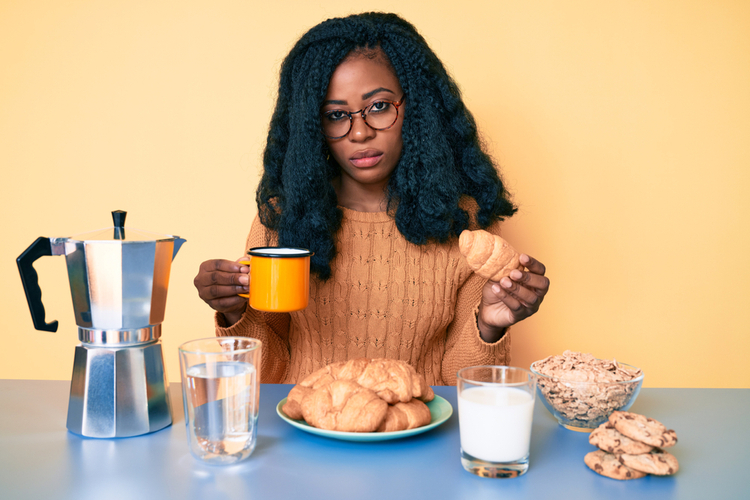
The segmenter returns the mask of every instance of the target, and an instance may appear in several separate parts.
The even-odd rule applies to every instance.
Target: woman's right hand
[[[249,290],[249,266],[227,260],[216,259],[203,262],[200,266],[199,271],[194,280],[194,284],[201,299],[205,301],[210,307],[224,315],[228,326],[235,324],[242,316],[247,306],[247,298],[239,297],[239,293],[247,294]]]

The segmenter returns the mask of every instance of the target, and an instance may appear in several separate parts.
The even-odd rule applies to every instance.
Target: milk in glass
[[[534,404],[533,396],[524,390],[510,387],[497,387],[481,386],[463,389],[460,393],[458,399],[460,426],[460,439],[462,451],[476,458],[490,462],[511,462],[528,457]]]

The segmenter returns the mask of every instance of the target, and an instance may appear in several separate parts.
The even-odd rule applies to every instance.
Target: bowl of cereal
[[[537,379],[537,391],[544,405],[563,427],[574,431],[590,432],[606,420],[613,411],[626,411],[632,406],[642,386],[644,375],[641,369],[615,360],[599,359],[590,354],[571,351],[566,351],[561,355],[551,356],[533,363],[530,368]]]

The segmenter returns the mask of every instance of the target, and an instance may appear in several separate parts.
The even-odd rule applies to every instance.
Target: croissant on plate
[[[335,380],[352,380],[365,387],[374,391],[389,404],[404,403],[408,402],[413,398],[417,398],[425,402],[431,401],[435,394],[422,375],[418,374],[412,366],[404,361],[384,358],[357,358],[342,362],[332,363],[314,372],[301,381],[299,385],[316,389]]]
[[[292,419],[299,420],[303,419],[302,403],[305,397],[314,392],[314,389],[297,384],[290,391],[287,397],[287,401],[282,408],[283,412]]]
[[[466,259],[470,267],[476,274],[493,281],[499,281],[502,277],[507,276],[514,269],[524,269],[519,260],[519,254],[501,237],[482,230],[464,230],[459,237],[459,249]]]
[[[424,426],[431,422],[431,414],[429,409],[425,403],[418,399],[412,399],[410,402],[404,403],[399,402],[394,405],[388,405],[387,412],[385,418],[377,430],[379,432],[392,432],[411,429]]]
[[[403,361],[381,358],[358,358],[342,362],[332,363],[310,374],[291,389],[282,410],[289,417],[296,420],[304,419],[308,424],[322,429],[349,432],[392,432],[420,427],[431,423],[431,412],[425,403],[435,398],[433,390],[411,365]]]
[[[377,396],[375,392],[349,380],[336,380],[313,391],[304,398],[302,408],[304,420],[311,425],[322,429],[346,432],[374,432],[379,428],[385,419],[389,405],[382,399]]]

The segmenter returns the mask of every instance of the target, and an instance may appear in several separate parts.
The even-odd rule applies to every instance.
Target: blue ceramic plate
[[[403,438],[426,432],[442,424],[449,419],[453,412],[451,404],[441,397],[436,395],[434,399],[426,404],[430,410],[432,419],[428,425],[413,429],[393,432],[369,433],[364,433],[333,431],[325,430],[311,426],[302,420],[295,420],[288,417],[281,409],[286,402],[286,398],[282,399],[278,404],[276,408],[277,414],[288,423],[301,430],[317,435],[334,439],[361,442],[365,442],[382,441]]]

